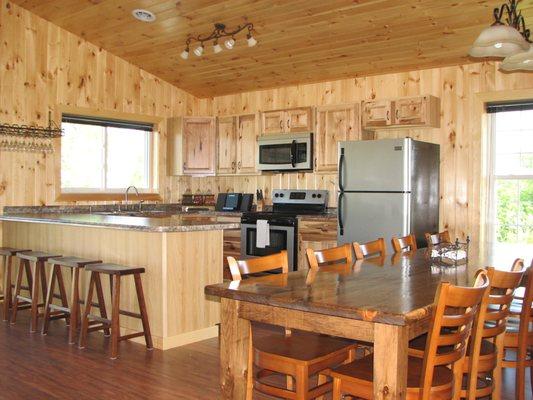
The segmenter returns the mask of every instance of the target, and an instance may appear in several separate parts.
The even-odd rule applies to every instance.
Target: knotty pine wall
[[[202,100],[198,105],[197,113],[218,116],[303,106],[333,105],[361,101],[365,99],[382,99],[403,96],[430,94],[441,98],[441,127],[437,129],[383,130],[377,132],[377,138],[401,137],[408,136],[441,144],[441,187],[440,216],[441,228],[449,229],[454,236],[464,237],[469,233],[475,240],[478,236],[480,224],[481,146],[481,113],[476,93],[508,91],[520,89],[532,89],[528,96],[533,98],[533,73],[520,73],[506,74],[499,72],[497,63],[486,62],[461,66],[430,69],[426,70],[359,78],[257,91]],[[268,194],[275,188],[329,189],[332,193],[330,204],[335,205],[336,175],[306,174],[301,173],[247,177],[178,178],[180,191],[207,191],[216,192],[232,190],[254,192],[255,188],[261,188]]]

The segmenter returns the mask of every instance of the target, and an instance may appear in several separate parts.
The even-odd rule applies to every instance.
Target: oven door
[[[258,170],[280,171],[285,170],[307,170],[312,169],[312,145],[313,141],[312,137],[312,133],[304,133],[306,134],[269,136],[259,138],[258,151]]]
[[[284,226],[270,225],[270,245],[263,248],[258,248],[256,245],[257,230],[255,224],[241,224],[241,256],[244,258],[256,257],[270,255],[281,251],[286,250],[288,254],[289,267],[289,271],[295,271],[295,259],[296,255],[295,242],[295,227],[291,226]]]

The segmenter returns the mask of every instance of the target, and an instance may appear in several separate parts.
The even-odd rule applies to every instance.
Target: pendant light
[[[506,57],[500,66],[500,69],[504,71],[533,71],[533,45],[530,45],[528,51]]]

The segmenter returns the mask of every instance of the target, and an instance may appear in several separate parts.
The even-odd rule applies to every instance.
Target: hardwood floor
[[[0,398],[13,400],[68,399],[80,400],[109,398],[118,399],[182,399],[211,400],[219,398],[218,379],[219,364],[217,339],[212,339],[164,352],[158,350],[148,351],[141,345],[129,342],[121,342],[120,359],[113,361],[108,358],[109,345],[108,340],[98,333],[89,335],[88,346],[84,351],[67,344],[67,330],[63,321],[52,321],[48,336],[29,333],[29,313],[22,311],[16,325],[0,324],[0,367],[3,372],[0,381]],[[514,400],[514,371],[506,370],[504,376],[505,380],[503,400]],[[256,395],[253,399],[266,400],[270,397]],[[530,390],[529,383],[526,389]]]

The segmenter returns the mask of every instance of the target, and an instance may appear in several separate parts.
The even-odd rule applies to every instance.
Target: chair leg
[[[115,359],[118,358],[118,342],[120,335],[120,325],[119,321],[120,311],[120,275],[116,275],[114,279],[113,286],[112,310],[111,323],[111,359]]]
[[[21,259],[19,264],[19,268],[17,273],[17,277],[14,296],[12,311],[11,318],[11,324],[15,324],[16,322],[18,307],[19,301],[18,297],[20,294],[23,274],[26,269],[26,260]]]
[[[58,284],[61,300],[62,306],[66,308],[69,308],[65,286],[62,274],[61,268],[62,267],[58,265],[57,267],[56,276]],[[65,314],[65,320],[68,327],[70,324],[70,312]]]
[[[134,279],[136,290],[140,311],[142,324],[143,328],[143,332],[145,337],[146,346],[149,350],[153,349],[153,345],[149,323],[144,294],[143,290],[142,285],[141,277],[139,273],[134,274]]]
[[[24,260],[24,268],[25,270],[28,287],[28,290],[30,294],[30,298],[32,293],[33,287],[33,276],[31,266],[29,261],[28,260]]]
[[[342,396],[340,388],[341,388],[341,383],[340,379],[336,378],[334,378],[333,383],[333,389],[332,396],[332,400],[342,400]]]
[[[97,296],[99,307],[100,312],[100,316],[107,319],[107,315],[104,295],[103,293],[101,281],[100,277],[99,273],[95,275],[95,283]],[[108,326],[106,326],[108,325],[104,326],[104,336],[109,337],[110,335],[110,330]]]
[[[70,314],[69,337],[68,339],[69,344],[74,344],[80,318],[79,290],[79,268],[73,268],[71,278],[71,282],[70,305],[71,303]]]
[[[323,374],[319,374],[318,377],[317,386],[320,386],[326,383],[327,383],[327,376]],[[324,400],[325,398],[325,396],[323,395],[318,397],[317,396],[316,400]]]
[[[517,356],[516,377],[515,398],[518,400],[525,400],[525,373],[526,355],[527,351],[519,346],[517,350]]]
[[[493,380],[493,387],[492,400],[501,400],[502,384],[502,362],[504,355],[504,333],[496,337],[495,342],[497,353],[497,357],[495,369],[494,369],[492,374]]]
[[[33,281],[31,309],[30,334],[37,331],[38,318],[39,312],[39,282],[42,280],[41,275],[42,270],[41,266],[41,262],[38,261],[33,263]]]
[[[4,286],[3,315],[3,321],[9,321],[9,311],[12,304],[12,296],[11,279],[12,271],[11,273],[12,265],[12,256],[4,256]]]
[[[307,367],[302,366],[298,366],[296,373],[296,400],[307,400],[307,395],[309,388],[309,380],[308,371]]]
[[[89,286],[86,297],[85,307],[82,319],[82,325],[80,330],[79,347],[81,349],[85,348],[86,344],[89,324],[88,318],[92,305],[92,300],[94,288],[94,278],[95,272],[92,272],[90,276],[90,281]]]
[[[59,266],[53,265],[52,272],[49,279],[48,288],[45,299],[44,310],[43,322],[42,331],[41,330],[42,335],[46,335],[48,331],[49,324],[50,318],[50,305],[53,299],[55,285],[56,273]]]

